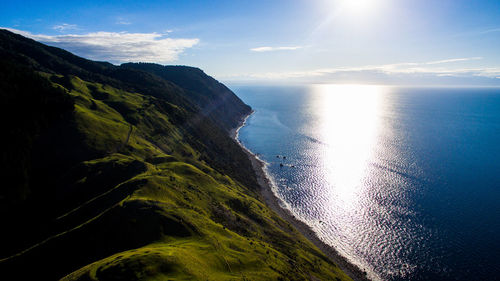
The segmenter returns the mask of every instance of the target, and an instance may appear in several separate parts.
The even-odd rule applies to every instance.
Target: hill
[[[83,59],[61,49],[51,47],[0,29],[0,91],[2,127],[2,187],[0,191],[0,215],[3,223],[0,239],[0,277],[16,280],[192,280],[348,280],[344,273],[292,227],[280,218],[263,203],[251,163],[241,148],[228,134],[251,110],[226,87],[196,68],[147,64],[126,64],[119,66]]]

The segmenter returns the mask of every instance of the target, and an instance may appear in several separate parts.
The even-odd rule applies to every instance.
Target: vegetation
[[[0,207],[3,224],[0,239],[0,274],[18,279],[71,280],[348,280],[347,276],[306,239],[262,203],[250,162],[237,144],[226,132],[251,110],[224,86],[195,68],[134,64],[119,66],[85,60],[60,49],[49,47],[0,29],[0,94],[5,133],[2,142],[2,168],[6,174],[0,193]]]

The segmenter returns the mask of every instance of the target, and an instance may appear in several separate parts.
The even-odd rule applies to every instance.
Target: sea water
[[[346,258],[368,272],[370,278],[385,280],[498,280],[500,276],[500,149],[500,88],[404,88],[380,86],[345,85],[311,85],[290,87],[250,86],[233,86],[233,91],[256,111],[239,132],[239,139],[244,145],[268,164],[267,169],[275,184],[275,193],[294,214],[313,228],[322,240],[336,249]]]

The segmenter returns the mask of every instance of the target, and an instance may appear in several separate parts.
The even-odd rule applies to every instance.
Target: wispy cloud
[[[251,51],[256,52],[267,52],[274,51],[291,50],[297,50],[303,48],[302,46],[285,46],[277,47],[261,46],[263,47],[259,47],[250,49]]]
[[[460,62],[464,61],[479,60],[484,59],[481,57],[471,57],[469,58],[461,58],[449,59],[434,61],[428,62],[424,64],[430,65],[437,64],[447,63]]]
[[[131,23],[131,22],[121,17],[118,17],[115,23],[119,25],[130,25]]]
[[[114,63],[131,62],[148,62],[165,63],[177,60],[179,55],[188,49],[199,43],[199,39],[195,38],[186,39],[182,38],[168,38],[164,34],[154,33],[103,32],[96,32],[84,34],[49,35],[37,34],[33,34],[29,32],[6,28],[11,31],[44,43],[62,48],[84,57],[96,60],[108,61]]]
[[[500,27],[496,27],[494,28],[484,29],[474,30],[463,32],[453,35],[451,36],[454,37],[460,37],[477,36],[488,35],[491,33],[496,33],[500,32]],[[492,34],[495,35],[496,37],[496,34]]]
[[[473,57],[469,58],[461,58],[447,59],[425,62],[405,62],[392,64],[370,65],[351,67],[342,67],[315,69],[303,71],[279,72],[257,73],[240,75],[239,78],[236,74],[228,79],[251,79],[274,80],[297,79],[312,79],[325,78],[325,79],[348,75],[352,75],[352,77],[361,77],[364,75],[406,76],[417,75],[429,75],[439,77],[453,76],[454,77],[481,77],[494,78],[498,79],[500,76],[500,67],[452,67],[452,63],[469,61],[483,59],[480,57]]]
[[[130,25],[131,23],[131,22],[123,20],[120,20],[116,21],[116,24],[123,25]]]
[[[500,28],[493,28],[491,29],[484,30],[478,33],[483,34],[484,34],[496,32],[500,32]]]
[[[69,30],[76,30],[78,29],[77,25],[73,24],[63,23],[59,25],[54,25],[52,28],[57,31],[62,32]]]

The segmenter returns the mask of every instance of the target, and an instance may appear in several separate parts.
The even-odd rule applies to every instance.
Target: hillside
[[[147,64],[126,64],[119,66],[83,59],[61,49],[50,47],[4,30],[0,30],[0,83],[1,117],[4,122],[2,144],[2,187],[0,191],[0,215],[3,222],[0,243],[0,277],[17,280],[231,280],[350,280],[344,273],[292,227],[262,203],[254,171],[247,156],[227,132],[252,110],[226,87],[196,68]]]

